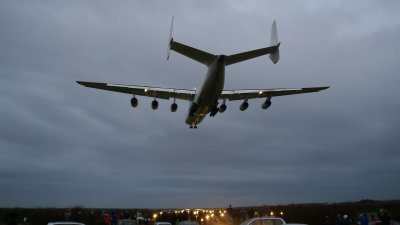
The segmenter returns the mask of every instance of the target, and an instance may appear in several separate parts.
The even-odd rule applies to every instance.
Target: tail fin
[[[274,21],[272,25],[271,33],[270,46],[268,47],[254,50],[240,53],[232,55],[227,56],[227,58],[225,62],[225,65],[229,65],[233,64],[247,60],[261,56],[268,54],[272,62],[275,64],[279,61],[279,49],[280,43],[278,40],[277,30],[276,25],[276,21]]]
[[[279,60],[280,59],[279,48],[280,42],[279,44],[277,30],[276,21],[274,21],[272,25],[271,32],[270,45],[271,47],[276,46],[276,50],[275,50],[269,54],[269,57],[274,64],[276,64]]]
[[[169,59],[170,55],[171,45],[173,41],[172,34],[173,28],[174,16],[173,14],[170,28],[170,32],[168,42],[167,56],[167,60]]]
[[[174,21],[174,17],[173,15],[171,23],[169,39],[167,53],[167,59],[168,61],[170,55],[170,51],[172,50],[192,59],[201,63],[208,66],[215,60],[216,56],[207,52],[191,47],[175,41],[174,40],[172,36],[173,26]]]

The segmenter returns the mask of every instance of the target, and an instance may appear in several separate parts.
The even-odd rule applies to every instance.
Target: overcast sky
[[[79,205],[87,207],[134,207],[169,208],[247,206],[251,205],[354,201],[364,199],[400,199],[400,59],[400,2],[371,0],[345,1],[267,1],[263,0],[153,1],[64,1],[42,0],[38,1],[6,0],[0,3],[0,207],[69,207]],[[168,62],[166,54],[170,21],[175,14],[174,39],[214,54],[231,54],[268,46],[272,21],[276,19],[281,47],[281,60],[275,65],[263,57],[233,65],[226,69],[225,89],[232,89],[331,86],[328,90],[317,93],[273,98],[271,108],[264,112],[260,106],[263,100],[250,100],[249,110],[242,112],[238,109],[241,102],[227,102],[228,108],[226,112],[204,120],[197,130],[190,130],[184,122],[188,103],[178,100],[179,110],[172,114],[168,109],[172,101],[161,100],[157,112],[150,109],[151,98],[139,97],[139,108],[130,108],[130,95],[85,88],[74,83],[79,80],[192,89],[201,85],[206,70],[204,66],[172,51]]]

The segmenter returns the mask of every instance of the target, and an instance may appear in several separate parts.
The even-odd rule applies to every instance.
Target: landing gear
[[[219,111],[218,104],[218,102],[216,102],[216,103],[210,112],[210,117],[214,117]]]
[[[190,125],[190,129],[197,129],[197,125]]]

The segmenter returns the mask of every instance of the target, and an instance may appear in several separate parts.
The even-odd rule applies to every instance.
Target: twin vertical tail
[[[276,22],[275,20],[272,25],[271,32],[270,43],[270,47],[276,47],[276,50],[275,50],[269,54],[269,57],[274,64],[275,64],[279,61],[280,57],[279,50],[280,41],[279,43],[278,38]]]
[[[167,56],[167,60],[169,59],[170,55],[171,45],[173,41],[172,35],[173,29],[174,17],[173,15],[170,28],[170,32],[168,42]]]

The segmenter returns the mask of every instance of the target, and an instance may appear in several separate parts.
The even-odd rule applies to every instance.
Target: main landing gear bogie
[[[190,129],[197,129],[197,125],[190,125]]]

